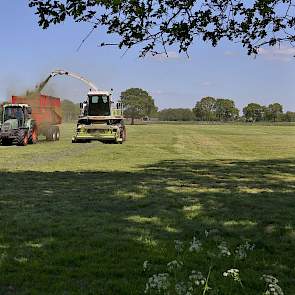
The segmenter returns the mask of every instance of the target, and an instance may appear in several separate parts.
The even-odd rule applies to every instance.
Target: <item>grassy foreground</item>
[[[184,125],[160,125],[128,126],[128,141],[122,145],[106,145],[95,142],[90,144],[71,144],[73,125],[65,124],[62,128],[61,142],[49,143],[42,141],[38,145],[23,147],[0,147],[0,294],[143,294],[147,277],[141,267],[145,260],[151,261],[159,272],[164,270],[166,264],[174,258],[173,244],[175,239],[189,243],[193,236],[204,237],[204,230],[213,230],[232,247],[248,239],[257,247],[246,261],[232,265],[225,259],[216,259],[214,263],[215,273],[222,272],[235,266],[240,269],[241,279],[245,279],[244,294],[262,294],[263,286],[259,279],[262,274],[272,274],[278,277],[285,294],[295,294],[295,139],[295,126],[216,125],[212,126]],[[208,259],[204,254],[193,256],[190,262],[192,267],[205,273],[209,266]],[[232,288],[222,284],[217,294],[236,294]],[[212,278],[211,287],[220,280],[217,276]]]

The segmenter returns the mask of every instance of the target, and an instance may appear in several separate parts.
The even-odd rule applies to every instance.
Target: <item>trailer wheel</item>
[[[55,127],[50,127],[47,132],[46,136],[46,140],[49,141],[54,141],[59,140],[59,129],[58,129]],[[58,136],[58,140],[57,137],[57,135]],[[58,131],[58,135],[57,134]]]
[[[52,130],[53,132],[52,128],[49,128],[46,133],[46,141],[52,141],[53,139],[53,137]]]
[[[29,140],[27,131],[23,129],[20,129],[18,132],[16,139],[18,147],[19,146],[26,146],[28,144],[28,140]]]
[[[60,137],[60,132],[59,127],[57,127],[55,128],[56,136],[56,141],[59,141]]]

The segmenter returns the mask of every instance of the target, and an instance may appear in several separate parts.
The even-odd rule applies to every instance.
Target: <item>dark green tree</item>
[[[62,100],[61,104],[63,121],[67,122],[71,122],[77,120],[80,111],[79,104],[76,104],[69,100]]]
[[[264,116],[264,107],[256,103],[250,103],[245,107],[243,109],[243,113],[246,120],[251,122],[262,121]]]
[[[237,119],[239,116],[239,111],[235,106],[235,104],[233,100],[227,99],[217,99],[215,105],[215,114],[219,121],[231,121]]]
[[[193,111],[197,119],[197,120],[204,121],[211,121],[216,119],[215,114],[215,106],[216,102],[215,98],[211,97],[205,97],[203,98],[197,102]]]
[[[120,48],[124,47],[129,48],[135,45],[142,44],[142,56],[148,52],[153,54],[162,53],[167,53],[167,46],[178,45],[179,52],[187,52],[189,47],[197,40],[207,41],[214,47],[223,39],[241,43],[247,50],[248,54],[256,54],[259,48],[283,43],[292,45],[295,39],[295,9],[293,0],[255,0],[251,1],[241,0],[183,0],[179,1],[165,0],[128,0],[124,1],[116,0],[29,0],[29,6],[34,7],[39,19],[39,25],[45,29],[51,25],[63,22],[70,17],[76,22],[86,22],[90,24],[91,33],[102,26],[106,28],[106,33],[117,35],[118,42],[103,45],[116,45]]]
[[[157,107],[155,105],[153,98],[150,96],[148,92],[142,89],[138,88],[131,88],[121,93],[121,98],[124,108],[124,112],[125,116],[131,118],[131,124],[134,124],[134,119],[140,119],[145,117],[149,117],[152,115],[157,112]]]
[[[193,113],[191,109],[183,108],[170,108],[168,109],[164,109],[160,111],[159,112],[159,120],[162,121],[193,121],[195,118]]]
[[[283,106],[281,104],[277,103],[272,103],[274,104],[270,104],[266,109],[266,118],[270,121],[277,122],[275,121],[280,121],[281,118],[283,113]]]
[[[283,116],[283,120],[287,122],[295,122],[295,112],[287,111]]]

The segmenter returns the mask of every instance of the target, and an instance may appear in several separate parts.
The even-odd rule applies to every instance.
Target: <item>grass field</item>
[[[50,143],[43,141],[34,146],[20,147],[0,147],[0,294],[143,294],[148,275],[142,271],[142,265],[145,260],[151,261],[158,272],[164,271],[165,265],[174,258],[174,240],[181,240],[188,244],[194,235],[203,239],[205,230],[214,230],[219,239],[226,240],[231,248],[248,239],[257,246],[245,261],[233,264],[224,258],[217,258],[210,262],[205,254],[195,255],[187,262],[191,268],[206,273],[211,262],[215,271],[209,285],[220,289],[213,294],[238,294],[235,287],[222,283],[222,272],[234,266],[240,269],[241,278],[244,282],[244,294],[263,294],[263,284],[259,278],[263,274],[276,275],[286,295],[295,293],[295,126],[216,125],[212,126],[184,125],[156,125],[128,126],[128,141],[122,145],[106,145],[95,142],[88,144],[70,144],[74,126],[65,123],[62,127],[62,137],[60,142]],[[209,251],[215,250],[214,242]]]

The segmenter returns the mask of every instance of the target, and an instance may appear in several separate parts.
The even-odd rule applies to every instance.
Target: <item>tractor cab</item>
[[[15,129],[23,127],[25,127],[26,123],[31,117],[31,115],[32,111],[30,106],[25,104],[7,104],[3,106],[3,109],[1,118],[2,124],[2,128],[7,129]]]
[[[15,143],[18,145],[25,145],[28,143],[36,143],[36,130],[34,120],[31,119],[32,110],[30,106],[26,104],[6,104],[2,106],[2,112],[1,119],[2,123],[0,131],[0,140],[2,145],[9,145]]]

